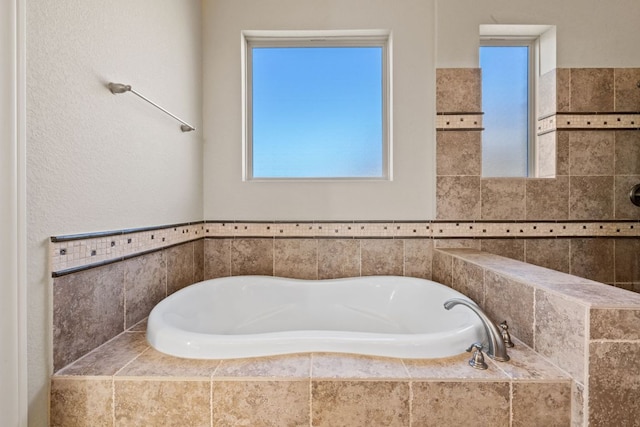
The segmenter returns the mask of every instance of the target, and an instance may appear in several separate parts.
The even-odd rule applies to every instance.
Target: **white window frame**
[[[392,97],[391,42],[391,33],[386,30],[353,30],[349,31],[242,31],[241,42],[242,72],[242,181],[393,181],[392,158],[392,114],[391,101]],[[382,175],[378,177],[320,177],[304,178],[298,177],[254,178],[252,173],[253,169],[252,134],[252,116],[251,87],[252,57],[251,52],[253,47],[364,47],[367,46],[382,47]]]

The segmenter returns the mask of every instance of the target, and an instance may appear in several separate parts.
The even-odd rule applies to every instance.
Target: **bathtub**
[[[441,358],[463,353],[472,343],[485,340],[485,333],[480,319],[467,308],[460,306],[448,311],[442,305],[449,298],[467,298],[454,290],[432,281],[414,278],[390,276],[373,276],[327,280],[304,280],[262,276],[234,276],[203,281],[184,288],[161,301],[153,308],[148,319],[147,338],[151,346],[161,352],[178,357],[200,359],[227,359],[307,352],[335,352],[406,358]]]

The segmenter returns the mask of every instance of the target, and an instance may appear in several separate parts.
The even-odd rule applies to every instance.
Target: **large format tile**
[[[614,70],[611,68],[571,68],[571,112],[610,112],[614,110]]]
[[[404,275],[407,276],[428,279],[432,278],[433,241],[433,239],[404,239]]]
[[[569,219],[576,220],[607,220],[613,218],[614,212],[614,180],[613,176],[571,176],[570,181],[569,208]]]
[[[221,277],[226,277],[231,275],[231,245],[232,239],[204,239],[204,279],[211,279]]]
[[[614,175],[614,133],[610,131],[576,131],[569,134],[570,175],[574,176],[583,175]]]
[[[567,381],[562,383],[554,382],[547,383],[527,382],[513,382],[512,413],[512,427],[571,426],[571,383]]]
[[[167,265],[167,294],[169,295],[191,284],[195,283],[194,243],[191,242],[166,249]]]
[[[519,178],[490,178],[481,180],[481,218],[484,220],[508,220],[525,219],[525,188],[526,180]]]
[[[53,377],[51,382],[50,399],[50,427],[84,427],[88,426],[103,427],[111,427],[113,423],[113,398],[112,382],[110,378],[100,380],[93,378],[67,378]]]
[[[443,175],[481,175],[481,158],[482,153],[481,132],[475,131],[438,131],[436,135],[436,174],[440,176]]]
[[[481,212],[480,183],[480,176],[440,176],[436,178],[436,203],[437,219],[442,220],[474,220],[480,218]]]
[[[125,330],[148,316],[152,308],[167,295],[167,275],[165,253],[164,251],[158,251],[153,253],[133,258],[124,262],[124,281],[126,312],[125,325]]]
[[[466,113],[479,112],[482,110],[481,101],[481,70],[478,68],[438,68],[436,71],[436,110],[438,113],[451,112],[468,112]]]
[[[302,279],[317,279],[318,275],[318,241],[315,239],[275,239],[274,244],[274,276]]]
[[[261,238],[254,239],[249,238],[245,239],[234,239],[231,243],[231,274],[235,276],[238,275],[273,275],[273,239],[269,238],[259,239]]]
[[[563,220],[568,218],[569,176],[558,176],[553,179],[526,179],[526,220]]]
[[[614,68],[615,94],[615,111],[620,112],[636,112],[640,111],[640,92],[637,85],[640,80],[640,68]]]
[[[361,276],[374,275],[392,275],[403,276],[403,271],[404,245],[402,240],[392,239],[363,239],[361,242]]]
[[[319,239],[318,244],[318,279],[330,279],[346,277],[355,277],[360,276],[360,240],[352,239]]]

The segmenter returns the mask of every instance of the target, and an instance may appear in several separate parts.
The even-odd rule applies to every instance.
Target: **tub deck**
[[[225,426],[240,425],[263,426],[343,426],[494,425],[570,425],[572,385],[570,377],[516,339],[516,348],[510,349],[511,361],[502,363],[485,358],[490,368],[482,372],[467,365],[469,354],[434,360],[399,359],[332,353],[307,353],[247,359],[215,360],[182,359],[166,355],[151,348],[145,338],[146,322],[142,322],[52,376],[51,385],[51,426],[68,426],[92,425],[121,426],[157,425],[170,426]]]

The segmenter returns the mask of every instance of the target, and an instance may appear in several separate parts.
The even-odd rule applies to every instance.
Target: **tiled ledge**
[[[165,355],[150,348],[144,339],[144,321],[140,326],[122,334],[61,371],[52,377],[51,410],[52,425],[67,425],[72,419],[78,425],[106,420],[105,425],[184,425],[184,417],[193,417],[195,425],[273,425],[276,420],[279,425],[409,425],[410,418],[415,423],[463,425],[472,420],[489,425],[506,425],[509,419],[522,419],[542,425],[548,420],[567,426],[570,414],[571,381],[569,377],[520,342],[509,352],[513,360],[498,364],[487,358],[489,369],[485,371],[473,369],[467,364],[468,354],[438,360],[409,360],[328,353],[299,354],[249,359],[220,360],[199,360],[181,359]],[[459,409],[462,401],[466,410]]]
[[[123,260],[146,253],[203,238],[388,238],[469,238],[559,238],[582,237],[640,237],[640,221],[597,221],[593,222],[533,221],[486,222],[482,221],[447,222],[437,221],[389,221],[283,222],[261,221],[254,222],[230,221],[211,222],[207,221],[140,229],[58,236],[51,237],[50,256],[52,276],[57,277],[84,269]]]

